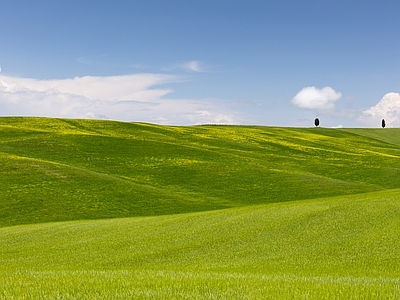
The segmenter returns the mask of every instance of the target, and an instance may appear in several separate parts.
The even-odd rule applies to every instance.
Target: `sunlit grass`
[[[0,299],[121,299],[125,298],[162,299],[223,298],[250,299],[400,299],[400,277],[400,130],[289,128],[246,126],[199,126],[179,127],[105,121],[32,118],[0,118],[0,172],[2,187],[0,194]]]
[[[2,186],[0,193],[0,226],[69,220],[91,219],[183,213],[249,205],[361,193],[399,187],[400,163],[400,150],[394,141],[399,140],[395,131],[386,136],[385,142],[366,137],[362,129],[360,135],[345,130],[314,128],[307,129],[289,128],[225,126],[206,126],[174,127],[104,121],[33,118],[0,118],[0,155]]]
[[[287,275],[271,275],[206,272],[190,272],[142,270],[122,270],[118,271],[98,271],[20,272],[3,275],[0,297],[6,299],[13,299],[17,295],[17,299],[361,299],[390,299],[397,300],[400,292],[400,284],[399,279],[389,278],[326,277],[320,276],[316,277]]]
[[[51,295],[58,293],[72,297],[100,295],[133,295],[150,292],[158,297],[173,297],[184,298],[190,295],[204,295],[205,290],[215,297],[242,297],[257,298],[264,296],[287,298],[291,295],[314,298],[337,295],[340,299],[361,296],[373,299],[375,295],[394,300],[399,296],[400,248],[400,190],[345,197],[273,204],[216,211],[167,216],[56,223],[7,227],[0,229],[0,282],[4,293],[14,294]]]

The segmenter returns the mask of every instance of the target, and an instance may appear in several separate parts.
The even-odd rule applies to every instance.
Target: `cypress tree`
[[[314,122],[315,126],[318,127],[320,123],[319,119],[317,117]]]
[[[382,128],[386,128],[384,127],[386,126],[385,119],[382,119],[382,125],[381,123]]]

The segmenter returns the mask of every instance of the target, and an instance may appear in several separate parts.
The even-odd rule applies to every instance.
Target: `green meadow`
[[[163,126],[150,124],[92,120],[2,117],[0,123],[0,299],[400,299],[400,129],[357,129],[287,128],[252,126]]]

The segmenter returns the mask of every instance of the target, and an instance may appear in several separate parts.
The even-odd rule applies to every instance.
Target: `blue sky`
[[[0,27],[2,32],[0,52],[0,115],[34,115],[56,117],[98,118],[180,125],[209,123],[255,124],[277,126],[312,126],[315,117],[319,117],[323,127],[379,127],[381,118],[385,118],[388,127],[400,127],[400,1],[321,1],[298,0],[262,1],[184,0],[109,1],[1,0]]]

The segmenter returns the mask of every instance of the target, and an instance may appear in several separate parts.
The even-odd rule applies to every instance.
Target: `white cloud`
[[[296,95],[291,101],[291,103],[298,107],[320,111],[332,110],[335,106],[335,102],[341,98],[342,94],[336,91],[332,88],[328,86],[321,89],[319,89],[313,86],[303,88],[300,92],[299,91]]]
[[[94,76],[77,77],[68,79],[42,80],[27,78],[12,77],[0,75],[0,115],[34,116],[111,119],[126,121],[138,121],[168,124],[228,123],[235,123],[238,118],[239,114],[229,108],[229,103],[214,99],[167,99],[166,96],[174,92],[170,89],[159,87],[166,84],[180,82],[180,77],[162,74],[135,74],[131,75],[100,77]]]
[[[389,126],[396,127],[400,126],[400,94],[392,92],[384,95],[380,101],[374,106],[364,111],[361,115],[358,120],[370,126],[380,126],[382,119],[385,119],[387,125]]]
[[[76,77],[71,79],[51,80],[40,80],[28,78],[21,78],[1,76],[1,84],[7,92],[14,93],[25,91],[44,92],[52,91],[64,94],[71,94],[83,96],[90,99],[109,100],[115,99],[122,100],[129,100],[146,101],[155,97],[160,97],[167,94],[172,91],[165,89],[149,89],[150,87],[176,81],[176,77],[170,75],[150,74],[136,74],[132,75],[128,75],[104,77],[92,76]]]
[[[201,116],[209,116],[212,114],[210,112],[206,111],[197,111],[196,113]]]
[[[182,65],[185,70],[195,72],[205,72],[204,68],[201,65],[198,61],[192,60],[194,61],[189,61],[185,63]]]

